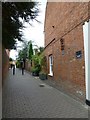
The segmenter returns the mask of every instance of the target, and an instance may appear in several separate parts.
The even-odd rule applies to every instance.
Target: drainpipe
[[[90,106],[90,34],[89,36],[90,28],[90,21],[86,22],[85,23],[83,26],[84,43],[84,47],[85,61],[85,77],[86,91],[86,104]]]

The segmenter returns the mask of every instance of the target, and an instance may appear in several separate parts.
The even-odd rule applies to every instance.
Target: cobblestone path
[[[18,69],[16,69],[16,74],[14,75],[12,75],[12,71],[10,69],[9,73],[8,78],[7,78],[3,87],[3,114],[3,118],[88,118],[88,107],[83,105],[70,97],[56,89],[44,83],[44,82],[37,78],[32,76],[26,72],[24,73],[26,74],[22,75],[20,70]],[[42,85],[42,84],[44,84],[43,88]]]

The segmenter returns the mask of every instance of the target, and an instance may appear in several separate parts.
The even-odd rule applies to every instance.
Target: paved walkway
[[[29,74],[26,72],[25,71],[25,75],[21,75],[21,72],[18,68],[15,75],[12,75],[12,71],[10,69],[8,77],[3,87],[3,118],[88,118],[88,107],[86,106],[84,106],[80,103],[56,89],[46,84],[42,81],[37,78],[33,77]],[[44,84],[44,87],[40,87],[41,84]]]

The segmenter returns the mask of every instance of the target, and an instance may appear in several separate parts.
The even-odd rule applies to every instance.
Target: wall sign
[[[77,51],[76,54],[76,58],[78,59],[82,58],[82,51]]]
[[[66,54],[65,53],[65,50],[62,50],[62,55]]]

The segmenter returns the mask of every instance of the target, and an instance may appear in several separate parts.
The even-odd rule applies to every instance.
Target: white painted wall
[[[83,28],[84,42],[84,46],[85,60],[85,75],[86,89],[86,99],[90,101],[90,53],[89,55],[90,51],[90,46],[89,41],[90,39],[89,34],[90,22],[85,22],[84,26],[83,24]]]
[[[90,22],[89,20],[88,29],[88,98],[90,101]]]

